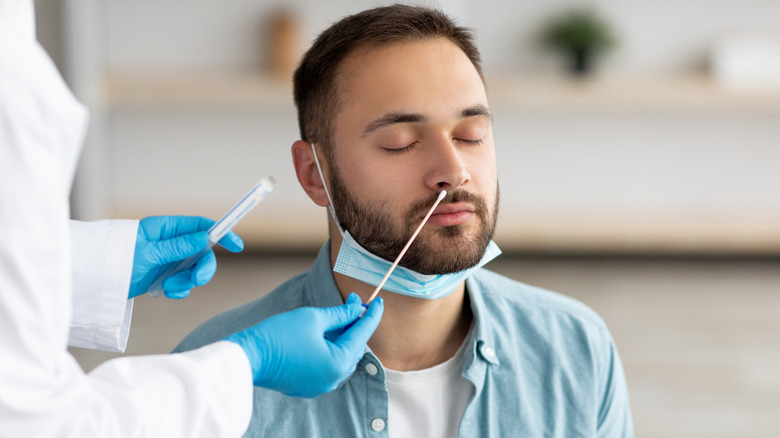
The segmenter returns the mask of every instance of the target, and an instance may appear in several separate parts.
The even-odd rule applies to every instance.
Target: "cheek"
[[[491,143],[490,146],[481,151],[474,158],[472,170],[472,178],[476,186],[477,190],[485,196],[489,202],[493,201],[497,195],[496,191],[497,181],[497,172],[495,151]]]
[[[388,192],[405,180],[394,167],[385,165],[378,159],[367,153],[362,153],[355,151],[337,158],[341,175],[350,192],[361,200],[371,200],[383,202],[388,201]]]

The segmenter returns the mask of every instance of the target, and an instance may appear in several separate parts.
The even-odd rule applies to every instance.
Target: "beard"
[[[498,215],[499,193],[497,184],[496,191],[496,198],[491,212],[484,197],[464,190],[449,191],[440,204],[456,202],[467,202],[473,205],[479,224],[477,230],[469,234],[466,224],[444,227],[419,234],[402,259],[399,265],[422,274],[431,275],[449,274],[473,267],[480,262],[494,234]],[[349,231],[354,240],[371,253],[391,262],[396,258],[411,237],[423,217],[436,201],[438,194],[413,204],[404,216],[404,227],[399,231],[392,221],[393,208],[386,205],[368,202],[361,203],[349,192],[336,166],[332,166],[332,171],[329,180],[336,214],[344,230]]]

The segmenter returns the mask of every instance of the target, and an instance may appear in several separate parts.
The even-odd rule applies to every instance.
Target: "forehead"
[[[345,58],[339,70],[337,81],[341,104],[336,119],[336,130],[363,120],[371,120],[388,112],[410,112],[423,114],[433,119],[458,114],[465,108],[477,105],[488,106],[483,82],[476,69],[463,51],[445,37],[405,42],[394,43],[377,47],[364,47],[356,50]]]

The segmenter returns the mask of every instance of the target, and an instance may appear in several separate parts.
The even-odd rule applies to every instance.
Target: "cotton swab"
[[[429,211],[399,254],[382,280],[376,288],[366,303],[366,306],[374,300],[396,267],[427,221],[435,209],[447,194],[446,190],[442,190],[437,199]]]

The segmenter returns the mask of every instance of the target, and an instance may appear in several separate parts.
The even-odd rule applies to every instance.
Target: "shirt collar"
[[[473,325],[471,345],[471,354],[475,357],[483,360],[494,365],[500,365],[497,353],[497,348],[496,339],[494,333],[494,325],[484,302],[481,283],[474,278],[478,276],[481,269],[476,271],[466,279],[466,288],[469,298],[473,316]],[[471,362],[467,355],[467,365]]]
[[[321,249],[309,273],[305,286],[306,301],[315,307],[329,307],[338,306],[344,304],[343,299],[336,285],[332,270],[330,258],[330,240],[328,240]]]

